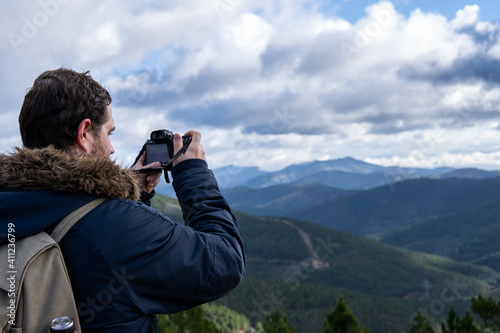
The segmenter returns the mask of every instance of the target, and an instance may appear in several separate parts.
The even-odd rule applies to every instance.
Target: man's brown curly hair
[[[61,68],[44,72],[35,80],[33,85],[26,95],[19,116],[19,123],[22,140],[25,148],[42,148],[51,145],[59,149],[65,150],[76,144],[76,134],[79,124],[86,118],[91,119],[92,129],[96,135],[100,132],[103,123],[107,121],[106,107],[111,103],[111,97],[107,90],[105,89],[90,76],[89,72],[78,73],[70,69]]]

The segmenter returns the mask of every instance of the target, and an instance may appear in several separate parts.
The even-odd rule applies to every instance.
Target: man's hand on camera
[[[159,183],[161,178],[162,172],[161,170],[150,173],[144,174],[138,174],[139,186],[141,191],[145,191],[151,193],[154,189]],[[148,165],[143,165],[145,161],[145,154],[143,154],[137,162],[132,168],[134,170],[142,169],[144,168],[161,167],[161,162],[155,162]]]
[[[199,159],[206,160],[205,156],[205,152],[200,142],[201,140],[201,135],[198,131],[191,130],[184,134],[184,136],[188,136],[192,138],[192,140],[187,149],[180,157],[173,162],[174,167],[181,162],[188,159]],[[174,136],[174,153],[176,153],[183,147],[183,143],[182,136],[177,132]]]

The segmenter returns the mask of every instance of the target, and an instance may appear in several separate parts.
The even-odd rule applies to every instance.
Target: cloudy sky
[[[415,167],[477,167],[500,170],[500,13],[499,0],[455,1],[404,0],[385,1],[355,0],[239,0],[127,1],[27,0],[4,2],[0,14],[1,39],[0,46],[0,153],[20,145],[17,117],[24,95],[37,75],[46,70],[65,66],[80,71],[88,71],[111,92],[116,131],[112,138],[118,161],[129,165],[152,130],[164,128],[183,133],[191,129],[200,130],[210,166],[215,168],[227,165],[256,166],[267,171],[280,169],[290,164],[349,156],[376,164]]]

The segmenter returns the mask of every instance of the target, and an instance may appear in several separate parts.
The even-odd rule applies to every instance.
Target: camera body
[[[174,155],[174,135],[172,131],[164,129],[153,131],[150,135],[150,139],[146,141],[145,146],[145,166],[154,162],[158,162],[164,163],[170,160]],[[183,145],[190,142],[190,137],[183,136]]]

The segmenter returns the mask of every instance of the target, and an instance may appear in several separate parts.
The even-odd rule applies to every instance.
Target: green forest
[[[227,295],[211,304],[206,304],[182,314],[158,315],[158,322],[164,332],[200,332],[201,326],[208,332],[294,332],[299,333],[322,332],[361,332],[384,333],[419,332],[498,332],[500,319],[497,300],[500,295],[499,243],[496,239],[500,225],[500,197],[493,195],[496,181],[453,180],[411,180],[385,187],[361,192],[332,193],[331,203],[310,208],[325,219],[328,215],[339,227],[349,222],[361,226],[358,230],[374,230],[375,234],[356,234],[349,231],[343,231],[329,223],[310,222],[292,217],[275,215],[257,216],[235,210],[238,226],[244,240],[247,270],[244,280]],[[177,222],[182,222],[182,212],[175,199],[156,195],[152,205]],[[287,195],[285,190],[271,191],[266,198],[278,202],[312,202],[300,198],[312,192],[295,186]],[[258,197],[242,196],[247,206],[257,205],[263,200]],[[195,328],[189,328],[190,323],[204,322]],[[411,199],[414,195],[421,197],[417,200]],[[293,200],[287,201],[292,192]]]
[[[252,328],[248,319],[244,316],[231,310],[226,307],[213,304],[206,304],[184,312],[175,314],[158,316],[159,329],[161,333],[236,333],[240,332],[249,333],[295,333],[296,329],[289,321],[287,315],[275,308],[271,313],[266,315],[263,322],[259,322]],[[486,298],[480,295],[471,299],[471,307],[461,318],[452,307],[449,312],[448,318],[440,324],[431,325],[425,315],[420,311],[414,316],[411,326],[403,332],[410,333],[467,333],[500,332],[500,302],[496,302],[492,297]],[[370,333],[368,329],[362,326],[349,307],[345,299],[340,295],[334,308],[326,315],[320,333]]]

